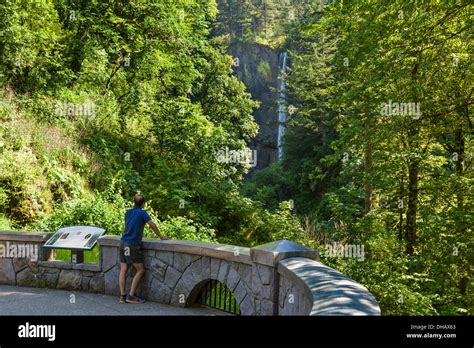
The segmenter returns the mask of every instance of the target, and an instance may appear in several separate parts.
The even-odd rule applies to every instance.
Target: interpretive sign
[[[105,229],[100,227],[92,226],[72,226],[61,228],[55,232],[53,236],[45,243],[43,247],[48,248],[61,249],[92,250],[97,242],[98,238],[105,233]]]

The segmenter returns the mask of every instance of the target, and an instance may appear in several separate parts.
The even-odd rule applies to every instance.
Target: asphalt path
[[[120,304],[118,296],[114,296],[76,291],[69,291],[39,288],[34,288],[0,285],[0,315],[26,315],[30,316],[39,315],[71,315],[75,316],[86,315],[107,315],[116,316],[151,315],[167,316],[198,315],[218,315],[217,312],[207,308],[181,308],[153,302],[147,302],[143,304]]]

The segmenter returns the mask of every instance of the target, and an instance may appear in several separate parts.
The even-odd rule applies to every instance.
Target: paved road
[[[210,309],[202,308],[180,308],[153,302],[147,302],[143,304],[119,304],[117,296],[87,293],[83,292],[58,290],[38,288],[34,288],[0,285],[0,315],[111,315],[115,316],[146,315],[216,315],[216,313]],[[76,303],[71,303],[72,298]]]

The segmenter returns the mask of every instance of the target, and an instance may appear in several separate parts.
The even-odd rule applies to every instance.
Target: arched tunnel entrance
[[[241,314],[240,307],[233,292],[225,285],[216,279],[207,279],[197,284],[190,294],[187,306],[197,305],[211,308],[226,312],[230,314],[239,315]]]

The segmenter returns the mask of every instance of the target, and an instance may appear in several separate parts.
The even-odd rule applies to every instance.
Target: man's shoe
[[[140,304],[144,303],[145,301],[145,300],[138,297],[137,296],[127,295],[126,300],[127,303]]]
[[[120,298],[120,302],[118,303],[122,304],[126,304],[127,295],[121,295]]]

